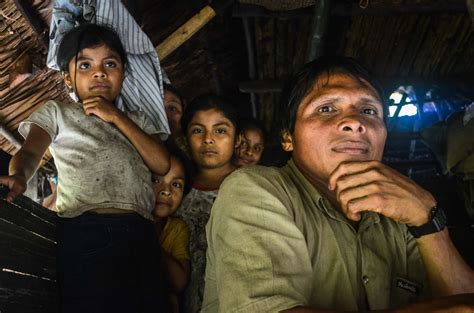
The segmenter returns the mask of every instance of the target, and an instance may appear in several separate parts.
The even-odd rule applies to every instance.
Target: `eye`
[[[202,130],[199,128],[194,128],[190,130],[191,132],[191,134],[198,134],[202,133]]]
[[[260,146],[255,146],[254,149],[256,152],[261,152],[262,151],[262,147]]]
[[[241,143],[241,147],[244,148],[248,147],[247,146],[247,141],[243,140]]]
[[[114,61],[109,61],[105,63],[105,67],[108,68],[115,68],[117,67],[117,63]]]
[[[90,64],[87,62],[83,62],[78,64],[78,68],[81,70],[89,69],[90,68]]]
[[[161,180],[160,177],[156,176],[152,176],[152,183],[155,184],[159,184]]]
[[[183,184],[179,182],[173,182],[172,184],[173,188],[178,189],[183,189]]]
[[[168,109],[168,111],[172,112],[176,112],[176,108],[172,106],[169,106]]]
[[[318,108],[318,112],[323,113],[327,113],[335,111],[335,108],[331,106],[328,105],[324,105]]]
[[[224,134],[226,133],[226,129],[222,128],[218,128],[214,131],[218,134]]]
[[[377,115],[378,111],[376,109],[372,108],[366,108],[362,110],[362,113],[370,115]]]

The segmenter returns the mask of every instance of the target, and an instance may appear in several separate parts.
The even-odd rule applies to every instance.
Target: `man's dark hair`
[[[127,63],[127,55],[119,36],[112,28],[106,26],[93,24],[83,24],[68,31],[61,41],[58,49],[57,58],[57,63],[61,71],[69,72],[69,62],[75,57],[84,49],[96,47],[104,44],[110,49],[119,55],[125,70]]]
[[[281,120],[280,131],[287,130],[293,134],[296,120],[296,114],[302,101],[309,93],[318,79],[324,75],[328,78],[330,74],[341,73],[352,77],[365,84],[368,84],[376,90],[382,102],[384,113],[384,120],[388,113],[388,108],[385,103],[384,98],[384,93],[379,83],[374,79],[367,69],[352,58],[341,56],[322,56],[315,60],[306,64],[297,72],[286,86],[283,95],[281,105]]]
[[[194,115],[199,111],[205,111],[209,110],[214,109],[221,111],[224,116],[231,121],[235,129],[235,134],[237,137],[238,125],[238,114],[236,109],[234,105],[228,100],[224,97],[212,94],[206,94],[197,97],[191,101],[184,111],[181,121],[182,130],[186,135],[188,126]]]

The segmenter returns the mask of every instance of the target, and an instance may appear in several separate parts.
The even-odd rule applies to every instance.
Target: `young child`
[[[173,145],[168,144],[167,147],[171,157],[171,164],[170,169],[165,176],[153,175],[153,186],[156,198],[155,203],[155,207],[152,213],[155,220],[155,228],[162,250],[162,259],[166,267],[168,275],[169,291],[170,300],[172,307],[172,312],[180,312],[179,305],[179,296],[186,286],[189,280],[190,269],[189,244],[189,230],[185,222],[178,218],[171,216],[178,208],[181,203],[183,198],[191,189],[189,176],[191,171],[188,165],[189,161],[182,151]]]
[[[187,138],[191,153],[197,170],[192,180],[192,188],[190,192],[184,199],[176,214],[184,220],[190,229],[191,276],[189,284],[185,291],[184,300],[184,312],[199,312],[201,307],[203,295],[207,244],[206,240],[205,227],[210,215],[210,211],[222,181],[237,167],[231,162],[237,141],[237,113],[234,107],[223,98],[213,95],[205,95],[195,99],[186,107],[182,119],[182,129],[186,131]]]
[[[65,35],[58,50],[58,64],[63,72],[65,84],[77,97],[78,102],[62,103],[50,100],[21,124],[19,130],[26,138],[23,146],[10,162],[9,177],[0,177],[0,183],[7,185],[10,189],[7,199],[11,201],[25,190],[28,179],[32,177],[46,149],[50,147],[58,170],[57,209],[60,220],[58,227],[58,278],[62,312],[144,312],[161,310],[166,312],[164,287],[159,283],[164,281],[164,273],[160,272],[158,249],[153,245],[158,244],[154,232],[151,213],[155,202],[150,170],[163,176],[169,169],[169,157],[165,148],[158,138],[156,129],[142,112],[123,113],[114,106],[114,101],[119,95],[127,63],[126,55],[118,35],[110,28],[88,24],[75,28]]]
[[[183,133],[181,126],[181,121],[184,109],[184,100],[182,96],[178,90],[174,86],[165,83],[163,86],[164,92],[164,104],[167,117],[171,132],[171,138],[180,149],[185,152],[188,156],[190,155],[185,136]]]
[[[265,133],[263,127],[256,120],[252,119],[247,119],[239,121],[241,129],[239,136],[240,138],[240,145],[235,149],[235,153],[237,158],[236,162],[239,167],[245,166],[254,165],[258,164],[261,158],[265,145]]]

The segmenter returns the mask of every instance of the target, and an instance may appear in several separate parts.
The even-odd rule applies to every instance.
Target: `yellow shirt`
[[[184,221],[178,218],[168,217],[167,222],[160,236],[160,243],[163,249],[167,252],[171,254],[175,259],[180,260],[189,260],[189,231]]]

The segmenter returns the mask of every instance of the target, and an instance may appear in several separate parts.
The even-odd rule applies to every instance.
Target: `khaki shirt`
[[[291,162],[281,169],[260,167],[247,168],[236,171],[225,180],[211,212],[211,217],[207,227],[208,248],[207,255],[206,282],[202,312],[275,312],[301,305],[323,309],[356,310],[393,308],[417,300],[426,294],[427,290],[425,270],[414,239],[407,231],[406,226],[374,213],[364,213],[357,231],[352,227],[341,213],[333,209]]]

